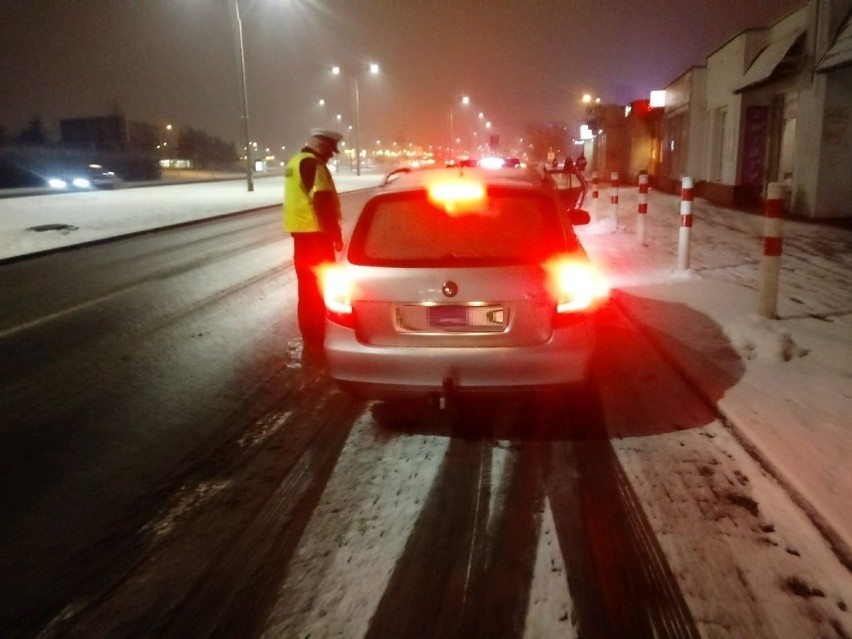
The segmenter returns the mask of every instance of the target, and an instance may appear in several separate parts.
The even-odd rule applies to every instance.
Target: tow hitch
[[[442,381],[442,390],[439,399],[439,409],[443,411],[447,408],[448,401],[451,395],[453,394],[455,385],[451,378],[447,377]]]

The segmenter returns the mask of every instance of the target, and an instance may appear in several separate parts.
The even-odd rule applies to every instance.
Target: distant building
[[[109,115],[93,117],[68,119],[60,120],[61,145],[68,147],[93,149],[105,151],[134,151],[154,153],[158,142],[158,128],[154,125],[141,122],[128,122],[123,115]]]
[[[654,187],[671,192],[676,191],[683,175],[692,177],[705,174],[705,155],[702,151],[705,141],[707,69],[704,65],[691,68],[667,87],[665,103],[659,127],[658,170],[649,172]]]
[[[637,100],[626,106],[606,104],[601,104],[590,107],[587,117],[587,125],[595,134],[591,147],[588,151],[591,170],[597,172],[603,180],[608,180],[613,172],[617,172],[621,183],[637,183],[640,171],[646,171],[652,176],[660,173],[660,154],[662,109],[651,108],[649,100]]]
[[[852,0],[810,1],[769,27],[746,29],[707,56],[705,65],[691,68],[666,87],[665,108],[650,110],[643,118],[635,108],[630,112],[612,105],[596,107],[588,125],[595,131],[593,168],[606,180],[610,171],[619,171],[623,182],[633,181],[637,169],[646,163],[653,187],[675,193],[683,176],[693,177],[696,195],[723,206],[760,206],[769,183],[780,182],[786,185],[788,212],[801,217],[852,217]]]

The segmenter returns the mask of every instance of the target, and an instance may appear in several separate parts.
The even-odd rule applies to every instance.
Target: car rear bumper
[[[455,393],[484,393],[545,390],[580,383],[586,378],[594,347],[594,333],[591,317],[567,327],[556,329],[549,340],[537,346],[509,347],[376,347],[357,342],[353,330],[331,323],[327,325],[325,345],[326,359],[331,376],[345,389],[364,398],[385,399],[425,396],[444,393],[449,388]]]

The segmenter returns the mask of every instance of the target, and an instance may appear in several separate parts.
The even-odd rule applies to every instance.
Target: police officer
[[[318,278],[317,267],[324,263],[334,262],[335,252],[342,249],[341,219],[339,198],[327,162],[339,151],[338,144],[343,135],[333,131],[312,128],[310,142],[288,161],[285,172],[285,189],[283,211],[284,230],[292,235],[294,246],[294,262],[298,285],[298,323],[306,347],[322,346],[325,332],[325,309]]]

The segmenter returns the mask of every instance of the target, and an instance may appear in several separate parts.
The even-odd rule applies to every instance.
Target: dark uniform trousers
[[[319,265],[335,262],[335,256],[333,244],[328,235],[322,232],[298,232],[292,234],[294,245],[294,262],[298,284],[298,320],[300,331],[306,344],[322,344],[325,333],[325,308],[321,292],[318,270]]]

